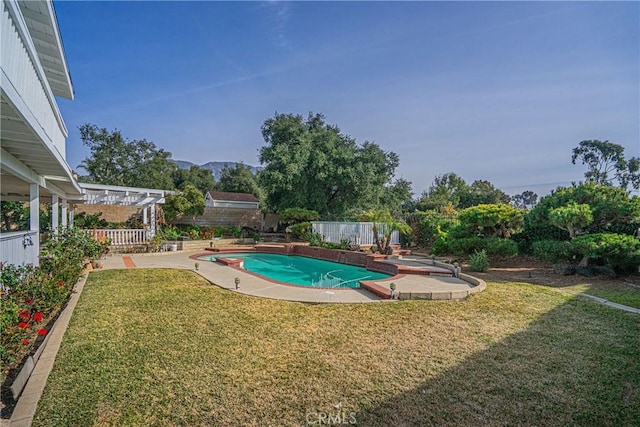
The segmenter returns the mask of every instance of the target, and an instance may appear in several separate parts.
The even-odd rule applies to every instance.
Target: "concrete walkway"
[[[235,290],[235,277],[240,278],[240,286],[238,292],[248,295],[274,299],[313,303],[355,303],[390,302],[362,289],[336,288],[332,289],[294,286],[268,281],[247,272],[222,265],[218,263],[204,260],[199,260],[199,270],[195,270],[195,260],[188,257],[203,251],[168,252],[156,254],[116,255],[107,258],[104,264],[104,269],[126,269],[125,260],[129,265],[134,264],[136,268],[172,268],[185,269],[194,271],[212,283],[226,289]],[[375,281],[377,285],[388,288],[392,280],[396,285],[400,293],[426,293],[467,291],[474,286],[462,280],[450,277],[413,275],[405,275],[398,278],[381,281]]]

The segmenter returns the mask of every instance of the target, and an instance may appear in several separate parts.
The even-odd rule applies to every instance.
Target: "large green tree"
[[[144,140],[127,140],[117,129],[112,131],[89,124],[79,127],[82,143],[90,149],[90,156],[83,161],[79,167],[84,169],[89,173],[85,180],[101,184],[164,189],[169,190],[174,188],[172,176],[177,166],[170,161],[171,153],[157,147],[154,143]]]
[[[173,180],[175,188],[183,190],[187,184],[191,184],[204,193],[214,190],[216,186],[215,178],[211,170],[202,168],[196,165],[192,165],[189,169],[176,169],[173,174]]]
[[[418,208],[423,211],[430,210],[439,210],[448,206],[458,209],[462,209],[483,204],[496,204],[507,203],[511,200],[508,195],[494,186],[491,182],[484,180],[476,180],[469,186],[464,179],[452,172],[436,176],[432,184],[427,191],[423,193],[418,203]]]
[[[187,184],[183,191],[170,195],[165,198],[165,203],[163,207],[166,219],[170,221],[174,220],[181,215],[191,217],[194,226],[195,224],[195,217],[204,213],[205,203],[204,197],[201,191],[192,184]]]
[[[387,185],[390,184],[399,163],[398,156],[392,152],[386,152],[370,141],[358,146],[355,140],[343,134],[337,126],[326,124],[324,116],[310,113],[305,120],[301,115],[287,114],[277,114],[263,123],[262,132],[266,145],[260,149],[260,162],[266,166],[259,174],[260,183],[265,192],[267,208],[274,211],[280,211],[288,207],[302,207],[317,211],[323,218],[334,219],[352,217],[365,210],[384,205]]]
[[[476,180],[468,187],[463,189],[460,195],[460,200],[458,208],[462,209],[483,204],[500,204],[509,203],[510,199],[510,196],[495,187],[491,182],[484,180]]]
[[[536,205],[538,199],[538,195],[532,191],[528,190],[516,195],[511,197],[511,201],[514,206],[519,208],[526,209],[531,208]]]
[[[392,184],[386,187],[385,204],[392,215],[397,216],[404,214],[411,213],[415,210],[416,205],[413,199],[413,193],[411,183],[405,179],[399,178]]]
[[[468,186],[466,182],[463,178],[452,172],[441,175],[436,176],[428,190],[423,193],[418,203],[418,209],[423,211],[432,210],[440,210],[448,206],[455,208],[460,204],[460,196],[467,190]]]
[[[220,178],[217,188],[220,191],[252,194],[262,201],[264,198],[264,193],[259,184],[258,180],[249,167],[239,162],[234,168],[226,167],[221,171]]]
[[[623,146],[608,141],[592,140],[583,140],[572,152],[572,163],[575,164],[578,159],[589,168],[585,174],[586,181],[598,184],[609,185],[617,185],[626,190],[629,185],[636,190],[640,188],[640,159],[635,157],[625,159]]]
[[[621,188],[591,183],[582,183],[566,188],[560,187],[541,199],[539,203],[529,212],[526,228],[535,232],[532,236],[534,241],[553,237],[543,230],[547,226],[552,225],[550,215],[553,209],[565,207],[573,203],[579,205],[584,204],[589,206],[592,214],[592,221],[584,227],[584,232],[591,233],[609,233],[634,234],[640,225],[640,198],[636,196],[631,196]]]
[[[555,208],[550,210],[548,215],[551,224],[569,233],[569,237],[573,239],[581,230],[593,221],[593,216],[589,205],[585,204],[570,203],[566,206]]]

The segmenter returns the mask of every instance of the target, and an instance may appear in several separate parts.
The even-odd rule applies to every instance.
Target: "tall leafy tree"
[[[353,216],[358,212],[384,204],[385,186],[390,184],[399,163],[398,156],[392,152],[385,152],[377,144],[366,142],[360,146],[355,140],[343,134],[337,126],[326,124],[324,116],[310,113],[305,120],[301,115],[277,114],[263,123],[262,132],[266,145],[260,149],[260,162],[266,166],[259,176],[260,183],[265,192],[266,202],[269,210],[280,211],[288,207],[302,207],[316,211],[324,218],[343,218]]]
[[[195,224],[195,217],[204,213],[205,204],[205,200],[202,192],[192,184],[187,184],[183,191],[170,195],[165,198],[165,203],[163,207],[166,219],[170,221],[174,220],[181,215],[191,217],[194,226]]]
[[[502,204],[510,202],[510,197],[505,193],[494,186],[491,182],[484,180],[476,180],[469,187],[461,189],[460,200],[458,207],[462,209],[483,204]]]
[[[549,210],[549,219],[551,224],[569,233],[569,237],[573,239],[581,230],[592,222],[593,222],[593,217],[590,205],[584,204],[571,203],[566,206],[556,208]]]
[[[117,129],[112,131],[89,124],[79,127],[82,143],[90,149],[91,155],[83,161],[79,167],[84,169],[88,172],[87,181],[104,184],[163,189],[169,190],[174,188],[172,177],[174,170],[178,167],[170,161],[171,153],[157,147],[154,143],[144,140],[126,140]]]
[[[530,208],[536,205],[538,198],[538,194],[532,191],[528,190],[520,194],[511,197],[511,203],[516,207],[525,209]]]
[[[264,197],[262,189],[259,184],[258,180],[249,167],[239,162],[235,167],[225,167],[220,174],[220,179],[217,188],[220,191],[252,194],[262,201]]]
[[[631,196],[623,189],[606,185],[600,185],[592,183],[582,183],[566,188],[560,187],[541,199],[539,203],[528,213],[527,227],[537,234],[536,239],[548,238],[553,236],[535,231],[551,224],[550,219],[550,212],[554,209],[568,206],[573,203],[589,205],[592,215],[592,221],[583,228],[589,233],[609,233],[634,234],[640,225],[640,198],[636,196]]]
[[[588,167],[585,177],[588,182],[592,182],[596,184],[613,185],[618,184],[618,186],[626,190],[629,185],[636,190],[640,188],[640,159],[635,157],[629,159],[625,159],[623,146],[608,141],[592,140],[583,140],[572,152],[572,163],[575,164],[579,160]]]
[[[415,209],[416,205],[413,199],[413,195],[411,183],[405,179],[401,178],[394,181],[394,183],[386,187],[385,203],[392,215],[397,216],[407,213],[412,213]]]
[[[215,178],[211,170],[202,168],[196,165],[192,165],[189,169],[176,169],[173,174],[174,187],[177,189],[183,190],[187,184],[192,184],[202,192],[205,193],[214,189],[216,186]]]
[[[467,191],[468,186],[465,180],[453,172],[436,176],[428,190],[423,193],[418,203],[418,208],[423,211],[430,210],[439,210],[449,205],[456,209],[460,203],[461,195]]]

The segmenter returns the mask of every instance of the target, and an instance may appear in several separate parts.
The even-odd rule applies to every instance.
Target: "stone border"
[[[82,293],[85,284],[88,277],[88,273],[83,273],[74,287],[72,295],[50,330],[46,339],[45,339],[36,353],[40,352],[39,359],[35,361],[35,366],[26,383],[26,386],[20,395],[11,417],[9,426],[30,426],[36,411],[37,405],[44,390],[49,375],[52,369],[63,338],[76,305]]]
[[[583,293],[579,293],[578,295],[592,300],[609,307],[617,309],[636,314],[640,314],[640,309],[613,302],[606,299],[595,296],[588,294]]]

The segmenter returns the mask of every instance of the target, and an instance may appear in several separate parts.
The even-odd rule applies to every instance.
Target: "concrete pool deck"
[[[174,268],[194,271],[210,282],[222,288],[257,297],[311,303],[354,303],[391,302],[371,292],[361,289],[342,288],[338,289],[314,288],[280,284],[257,277],[250,273],[209,261],[197,261],[189,257],[204,252],[196,249],[196,251],[167,252],[155,254],[141,254],[115,255],[107,257],[104,263],[104,269],[144,268]],[[455,299],[461,299],[484,288],[484,281],[476,285],[454,277],[416,275],[409,274],[398,276],[392,280],[373,281],[375,286],[388,292],[390,283],[394,282],[401,299]],[[239,290],[235,289],[235,277],[241,278]],[[199,262],[199,269],[195,271],[195,262]],[[413,259],[407,259],[412,265],[417,262]],[[394,263],[402,263],[403,260],[394,260]]]

